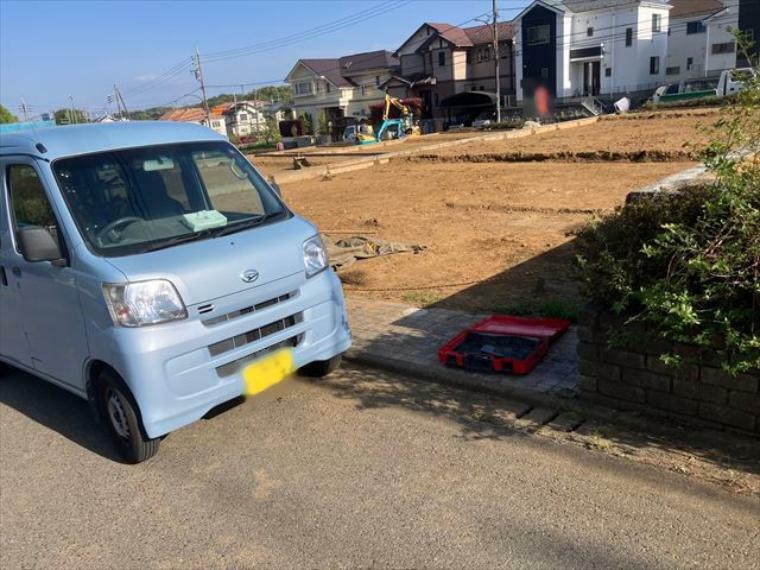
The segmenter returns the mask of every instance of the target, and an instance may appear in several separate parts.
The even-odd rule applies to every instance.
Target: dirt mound
[[[694,152],[679,150],[648,150],[626,151],[599,151],[581,151],[577,152],[569,151],[547,152],[492,152],[471,154],[467,153],[458,155],[422,154],[406,157],[405,160],[412,162],[423,162],[427,161],[442,162],[465,162],[478,163],[501,162],[680,162],[694,160],[696,157]]]

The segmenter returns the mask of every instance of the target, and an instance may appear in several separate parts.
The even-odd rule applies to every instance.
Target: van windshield
[[[268,185],[246,159],[241,156],[229,143],[218,141],[152,146],[106,152],[56,160],[52,165],[58,183],[81,232],[94,249],[101,254],[109,256],[133,254],[168,247],[188,241],[218,236],[287,217],[289,213]]]

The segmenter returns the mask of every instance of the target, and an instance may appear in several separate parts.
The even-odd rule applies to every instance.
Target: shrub
[[[614,214],[594,222],[578,234],[577,259],[583,294],[589,299],[604,303],[628,317],[627,323],[640,322],[657,337],[695,345],[718,352],[724,368],[732,372],[760,369],[760,77],[754,76],[738,96],[736,105],[725,108],[714,128],[713,140],[702,156],[715,181],[671,195],[656,195],[620,209]],[[678,361],[674,354],[662,354],[663,361]]]

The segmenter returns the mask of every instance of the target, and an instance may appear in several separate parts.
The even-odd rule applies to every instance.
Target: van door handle
[[[5,268],[2,266],[0,266],[0,283],[3,287],[8,285],[7,277],[5,272]]]
[[[18,266],[14,266],[12,269],[12,273],[17,277],[21,277],[21,270]]]

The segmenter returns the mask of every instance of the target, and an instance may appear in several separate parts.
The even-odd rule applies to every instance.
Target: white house
[[[227,104],[227,109],[222,112],[225,119],[227,131],[231,136],[240,137],[254,136],[260,133],[265,129],[266,117],[264,111],[264,101],[237,101],[239,102]]]
[[[359,119],[370,116],[369,106],[384,101],[384,92],[379,86],[389,79],[399,61],[389,52],[381,50],[355,54],[338,58],[299,59],[286,78],[293,91],[293,103],[291,107],[298,115],[309,113],[315,130],[319,130],[320,115],[324,114],[325,119],[332,127],[332,134],[341,133],[347,118]]]
[[[673,7],[670,15],[669,51],[666,71],[668,83],[687,79],[716,76],[722,71],[736,67],[736,44],[731,31],[739,27],[739,0],[671,0]]]
[[[610,98],[619,95],[649,92],[664,82],[668,51],[668,34],[670,5],[664,0],[534,0],[513,20],[514,36],[516,91],[518,100],[530,98],[537,87],[541,84],[558,99],[592,95]]]

